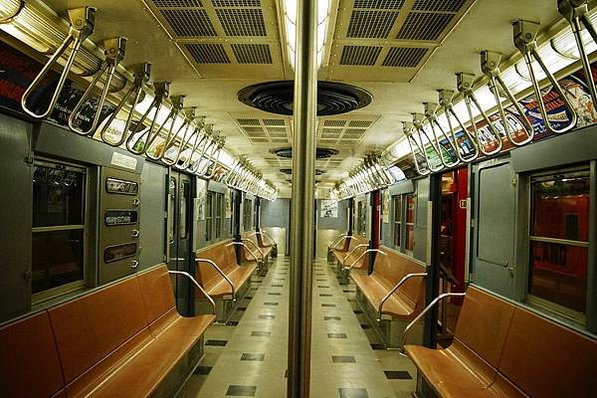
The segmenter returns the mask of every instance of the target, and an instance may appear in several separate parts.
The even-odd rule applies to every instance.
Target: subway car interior
[[[597,0],[0,0],[0,398],[149,397],[482,398],[486,397],[589,398],[597,393]]]

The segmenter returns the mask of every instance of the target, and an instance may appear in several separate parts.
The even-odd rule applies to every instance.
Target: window
[[[364,203],[363,201],[359,201],[358,203],[357,201],[357,234],[360,235],[365,236],[366,234],[366,215],[364,207]]]
[[[402,215],[402,199],[401,195],[397,195],[392,197],[393,219],[393,242],[394,246],[399,247],[401,246],[401,237]]]
[[[83,287],[85,258],[85,235],[86,169],[74,165],[38,160],[34,165],[33,176],[32,285],[33,301],[38,302]]]
[[[531,305],[535,304],[565,316],[579,323],[584,323],[584,315],[586,308],[589,226],[589,214],[590,184],[589,169],[530,177],[530,208],[528,300]]]
[[[222,233],[224,222],[224,195],[221,193],[216,193],[215,196],[216,200],[215,217],[215,239],[217,240],[222,237]]]
[[[179,212],[178,216],[179,222],[179,235],[180,239],[187,239],[189,236],[191,221],[188,219],[191,212],[189,208],[190,203],[188,198],[190,198],[191,188],[189,181],[182,181],[182,188],[180,193],[179,204]]]
[[[213,216],[214,212],[213,205],[213,192],[207,192],[206,199],[205,210],[206,216],[205,214],[206,230],[206,242],[210,242],[213,238],[212,228],[213,222]]]
[[[250,231],[253,227],[252,223],[253,215],[253,202],[254,201],[245,199],[243,203],[243,229],[246,231]]]
[[[415,194],[409,194],[405,196],[406,206],[405,234],[405,249],[412,252],[414,249],[415,217],[416,215],[415,211],[416,207],[416,198]]]

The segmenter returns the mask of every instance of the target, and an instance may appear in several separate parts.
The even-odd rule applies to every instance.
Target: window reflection
[[[572,173],[556,174],[534,178],[531,182],[531,214],[529,294],[581,313],[585,313],[587,283],[590,185],[589,172],[588,170]]]

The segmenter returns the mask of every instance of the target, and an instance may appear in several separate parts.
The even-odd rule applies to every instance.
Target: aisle
[[[239,304],[245,311],[237,311],[238,325],[235,320],[226,325],[215,325],[206,332],[206,357],[179,394],[180,398],[247,397],[280,398],[286,396],[287,314],[288,298],[289,258],[279,258],[263,280],[253,282],[249,298]],[[311,396],[315,398],[339,397],[344,398],[362,398],[407,397],[406,392],[414,390],[414,382],[410,377],[412,371],[410,361],[398,358],[397,352],[374,351],[357,316],[353,307],[354,288],[339,286],[332,270],[324,260],[318,260],[314,265],[312,365]],[[389,361],[402,367],[398,373],[409,377],[390,382],[384,370],[397,371],[383,367]]]

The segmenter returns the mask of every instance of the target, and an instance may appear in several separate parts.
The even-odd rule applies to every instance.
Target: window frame
[[[402,230],[403,210],[403,194],[398,194],[391,197],[392,215],[392,224],[393,228],[392,233],[392,242],[395,248],[401,251],[402,245],[402,238],[404,234]],[[396,232],[398,229],[398,236],[396,236]],[[399,219],[397,219],[397,215],[399,215]]]
[[[404,209],[404,252],[412,256],[414,253],[415,238],[414,233],[416,228],[417,210],[417,195],[414,191],[413,193],[408,193],[403,195],[403,202],[407,204]],[[408,200],[411,196],[413,200],[413,205],[412,214],[413,212],[412,222],[408,222]],[[409,249],[409,240],[408,227],[411,226],[413,231],[412,249]]]
[[[77,280],[37,292],[33,292],[33,279],[30,280],[31,288],[31,306],[34,307],[42,305],[47,302],[86,288],[89,275],[89,269],[90,263],[89,259],[90,241],[89,236],[90,188],[90,176],[91,172],[90,168],[84,165],[57,159],[49,158],[48,157],[35,157],[33,166],[51,167],[60,170],[69,170],[82,173],[84,174],[83,180],[82,205],[82,224],[69,224],[50,226],[34,227],[32,218],[31,234],[47,232],[64,231],[71,231],[78,230],[82,231],[82,278]],[[32,196],[32,206],[31,211],[33,216],[35,198]],[[33,180],[31,180],[31,188],[33,192]],[[33,270],[33,263],[31,263],[31,270]],[[31,248],[33,251],[33,239]]]

